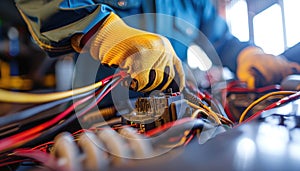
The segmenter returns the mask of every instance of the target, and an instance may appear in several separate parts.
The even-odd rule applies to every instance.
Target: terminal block
[[[122,115],[122,120],[125,124],[134,126],[143,132],[150,130],[154,128],[162,125],[168,122],[174,121],[187,115],[190,116],[191,114],[191,110],[189,106],[183,98],[183,96],[178,93],[173,93],[169,94],[159,96],[143,97],[138,98],[135,103],[135,109],[131,113]]]

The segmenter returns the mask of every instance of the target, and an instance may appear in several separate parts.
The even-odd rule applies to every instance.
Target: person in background
[[[89,52],[93,58],[110,67],[118,67],[127,71],[133,79],[129,85],[134,91],[147,92],[157,89],[163,90],[173,84],[174,77],[178,78],[178,89],[182,90],[185,85],[185,81],[181,60],[185,61],[187,48],[179,42],[156,33],[162,33],[161,30],[165,30],[177,36],[188,37],[190,42],[197,38],[196,33],[186,25],[180,24],[180,20],[186,21],[201,31],[214,47],[221,60],[222,64],[235,73],[238,79],[245,82],[251,88],[277,83],[288,75],[300,72],[300,67],[296,60],[295,53],[287,53],[282,56],[276,56],[264,53],[262,49],[248,42],[241,42],[230,33],[225,21],[218,14],[212,3],[208,0],[84,0],[80,1],[70,0],[54,0],[50,1],[40,0],[31,1],[27,0],[15,0],[16,5],[25,21],[32,36],[39,46],[47,52],[49,56],[53,57],[72,52],[82,53],[83,47],[89,41]],[[122,17],[149,13],[161,14],[174,17],[174,19],[166,22],[157,15],[153,17],[143,17],[144,30],[134,28],[123,21]]]

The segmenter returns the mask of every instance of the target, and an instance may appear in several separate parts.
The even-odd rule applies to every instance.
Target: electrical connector
[[[136,101],[135,106],[135,110],[128,114],[122,115],[122,120],[124,124],[130,125],[134,125],[142,132],[144,132],[169,122],[174,121],[187,115],[191,116],[191,110],[189,106],[183,98],[183,96],[178,93],[171,93],[166,94],[154,96],[146,97],[141,97]]]

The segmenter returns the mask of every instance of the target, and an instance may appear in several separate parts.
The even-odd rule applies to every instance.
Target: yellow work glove
[[[242,51],[239,55],[237,59],[237,76],[239,80],[246,82],[249,88],[253,89],[256,87],[260,87],[273,84],[279,84],[282,79],[291,74],[300,73],[300,65],[294,62],[290,62],[281,56],[276,56],[269,54],[264,53],[263,50],[257,47],[248,47]]]
[[[185,85],[184,80],[184,74],[181,62],[174,51],[172,46],[168,39],[163,36],[132,28],[127,25],[115,14],[111,13],[105,20],[98,30],[91,42],[90,48],[90,52],[93,58],[99,59],[101,63],[113,67],[118,67],[127,71],[127,72],[133,79],[130,84],[131,88],[136,91],[147,92],[157,89],[164,90],[172,83],[174,78],[179,78],[177,87],[181,91]]]

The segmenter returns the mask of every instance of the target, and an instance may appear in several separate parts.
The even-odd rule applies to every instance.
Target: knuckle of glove
[[[147,72],[143,72],[137,75],[144,75],[138,79],[142,83],[137,85],[139,86],[137,90],[145,92],[154,90],[158,90],[165,89],[166,87],[174,77],[174,70],[172,62],[173,60],[168,48],[171,48],[164,42],[166,41],[162,36],[150,34],[138,40],[144,42],[139,46],[140,52],[138,58],[137,56],[136,65],[140,65],[139,69],[149,71]],[[139,72],[137,69],[133,72]]]
[[[153,61],[146,84],[143,79],[144,84],[139,84],[139,86],[142,86],[137,90],[145,92],[155,90],[164,90],[168,88],[172,88],[175,87],[174,89],[178,90],[182,90],[184,84],[182,80],[183,80],[184,75],[182,67],[181,62],[173,50],[174,49],[167,49],[172,47],[173,46],[166,44],[165,43],[163,47],[159,49],[160,53],[152,53],[152,55],[155,54],[159,54],[156,59],[157,60],[151,60]],[[174,84],[173,83],[175,78],[179,77],[180,78],[176,80]]]
[[[249,88],[253,88],[263,86],[268,82],[271,82],[272,78],[272,72],[270,75],[271,69],[272,71],[272,66],[269,65],[270,61],[272,63],[271,57],[267,55],[262,53],[256,53],[258,54],[246,55],[248,56],[243,56],[239,59],[238,63],[237,72],[237,77],[242,81],[246,82]]]

